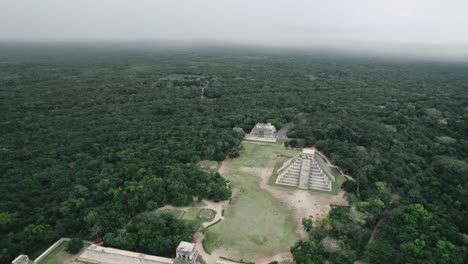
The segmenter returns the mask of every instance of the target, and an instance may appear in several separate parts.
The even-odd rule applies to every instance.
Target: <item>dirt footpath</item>
[[[344,191],[340,191],[338,195],[330,195],[303,190],[278,187],[268,185],[268,180],[272,173],[277,160],[277,155],[273,155],[265,167],[256,168],[246,167],[241,167],[240,172],[250,173],[260,177],[261,179],[260,187],[268,191],[283,204],[292,210],[296,229],[296,233],[300,239],[307,239],[307,233],[303,230],[302,223],[302,218],[312,218],[314,221],[319,219],[326,218],[331,209],[331,205],[339,205],[348,206],[349,204],[344,197]]]
[[[202,223],[203,227],[206,227],[211,224],[221,219],[221,220],[225,218],[222,215],[222,210],[229,207],[229,201],[224,201],[216,202],[208,200],[203,199],[202,202],[205,205],[201,206],[196,206],[196,208],[203,209],[211,209],[217,212],[215,216],[211,221],[205,222]],[[166,209],[176,209],[181,210],[186,212],[190,209],[195,207],[191,206],[183,207],[175,207],[171,205],[166,205],[166,206],[159,208],[158,211],[160,211]]]

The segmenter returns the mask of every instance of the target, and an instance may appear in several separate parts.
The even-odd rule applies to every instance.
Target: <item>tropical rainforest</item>
[[[243,137],[232,129],[239,126],[248,132],[258,121],[271,122],[279,129],[286,124],[292,124],[285,144],[299,147],[315,146],[354,179],[343,184],[350,207],[334,207],[329,217],[308,227],[309,239],[290,246],[296,263],[352,263],[356,260],[380,263],[466,263],[468,190],[468,64],[376,57],[322,54],[298,51],[230,47],[164,48],[93,45],[22,45],[1,44],[0,52],[0,263],[7,263],[21,253],[34,257],[60,237],[103,238],[108,246],[173,257],[178,241],[191,239],[197,225],[169,216],[149,213],[166,204],[190,205],[195,197],[225,201],[232,195],[227,182],[217,173],[204,172],[197,164],[202,160],[220,161],[237,156]]]

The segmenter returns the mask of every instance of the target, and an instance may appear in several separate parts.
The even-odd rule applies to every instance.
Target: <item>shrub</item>
[[[351,193],[355,193],[357,187],[356,183],[350,180],[345,180],[347,181],[344,181],[341,187],[347,192]]]
[[[67,246],[66,251],[71,254],[76,254],[80,251],[83,246],[83,242],[82,239],[78,238],[72,238],[69,242]]]

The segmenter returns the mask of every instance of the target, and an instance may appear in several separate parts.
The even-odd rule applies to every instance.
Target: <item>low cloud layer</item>
[[[295,47],[328,46],[343,48],[363,46],[381,48],[408,46],[431,50],[450,50],[457,54],[467,54],[468,36],[468,0],[394,0],[390,1],[370,0],[286,1],[256,0],[131,0],[43,0],[39,1],[23,0],[6,0],[0,2],[0,41],[130,41],[153,40],[192,41],[215,41],[222,42]]]

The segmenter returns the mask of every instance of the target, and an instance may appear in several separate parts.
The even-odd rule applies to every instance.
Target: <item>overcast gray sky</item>
[[[302,47],[318,44],[345,46],[357,43],[366,43],[372,45],[387,43],[420,45],[468,47],[468,0],[312,0],[306,1],[242,0],[89,0],[0,0],[0,40],[68,41],[113,40],[135,41],[144,40],[201,40],[281,46],[298,46]]]

